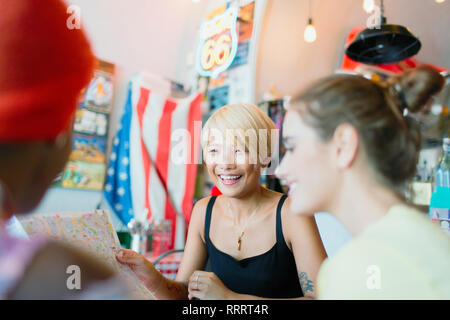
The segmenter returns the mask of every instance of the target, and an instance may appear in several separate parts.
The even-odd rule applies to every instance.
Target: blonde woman
[[[290,186],[291,210],[306,218],[316,211],[326,211],[336,216],[355,237],[332,257],[324,262],[318,277],[318,298],[323,299],[450,299],[450,239],[422,213],[407,204],[402,193],[406,181],[414,176],[420,147],[420,129],[413,119],[404,115],[405,111],[418,113],[443,86],[444,78],[436,71],[426,67],[420,68],[390,79],[385,84],[379,84],[356,75],[335,75],[319,80],[293,101],[286,115],[283,130],[285,145],[287,151],[277,171],[279,177],[288,181]]]
[[[259,184],[262,169],[267,166],[270,160],[272,135],[275,125],[266,114],[254,105],[239,104],[225,106],[217,110],[204,125],[202,137],[202,146],[209,175],[222,194],[221,196],[203,198],[196,203],[193,210],[183,258],[175,281],[169,280],[156,270],[153,265],[142,256],[130,250],[124,250],[117,256],[118,260],[129,265],[141,280],[157,299],[247,299],[270,298],[315,298],[315,284],[317,272],[326,255],[313,217],[302,217],[291,214],[289,210],[289,199],[279,193],[266,189]],[[208,258],[212,272],[203,271]]]

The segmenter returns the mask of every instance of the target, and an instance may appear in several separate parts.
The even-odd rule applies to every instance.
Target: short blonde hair
[[[258,155],[260,162],[269,161],[264,156],[270,157],[274,142],[276,142],[273,136],[274,130],[278,130],[274,122],[261,109],[254,105],[250,104],[235,104],[224,106],[215,111],[203,126],[201,141],[202,148],[205,149],[209,143],[211,137],[211,133],[214,129],[224,137],[231,132],[239,144],[245,146],[246,151],[253,155]],[[260,149],[265,148],[265,150]]]

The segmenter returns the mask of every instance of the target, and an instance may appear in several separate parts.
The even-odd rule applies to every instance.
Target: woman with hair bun
[[[422,213],[406,203],[403,191],[407,181],[414,176],[421,142],[421,134],[418,124],[405,114],[420,111],[435,93],[442,89],[445,80],[438,72],[428,67],[420,67],[414,70],[389,79],[384,83],[378,84],[361,76],[351,75],[333,75],[318,81],[293,100],[284,120],[283,135],[287,152],[277,171],[278,177],[286,180],[290,187],[291,211],[306,216],[319,211],[329,212],[339,219],[355,238],[322,264],[318,277],[318,299],[450,299],[450,239]]]

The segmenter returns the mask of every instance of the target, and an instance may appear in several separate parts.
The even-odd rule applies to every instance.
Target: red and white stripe
[[[132,91],[133,114],[130,135],[130,164],[132,196],[135,218],[139,220],[150,219],[157,221],[161,219],[168,219],[172,221],[172,244],[169,248],[183,248],[187,229],[192,209],[196,175],[201,125],[201,94],[196,94],[183,99],[175,99],[158,95],[142,85],[142,81],[134,79]],[[172,133],[178,129],[186,130],[189,134],[184,144],[190,161],[177,162],[172,160],[175,154],[180,148],[180,141],[172,141]]]

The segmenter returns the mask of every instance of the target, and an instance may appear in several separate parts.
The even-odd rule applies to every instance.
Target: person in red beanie
[[[13,214],[24,214],[35,208],[58,173],[63,169],[71,150],[72,121],[80,91],[90,81],[95,61],[89,43],[83,31],[79,29],[69,30],[65,24],[68,18],[66,5],[60,0],[47,0],[44,6],[41,1],[19,0],[0,0],[0,298],[21,299],[64,299],[93,297],[102,298],[113,298],[121,296],[122,288],[112,271],[85,254],[47,240],[29,242],[13,238],[6,233],[5,224]],[[67,268],[72,265],[78,266],[82,273],[81,290],[70,290],[67,285]]]

